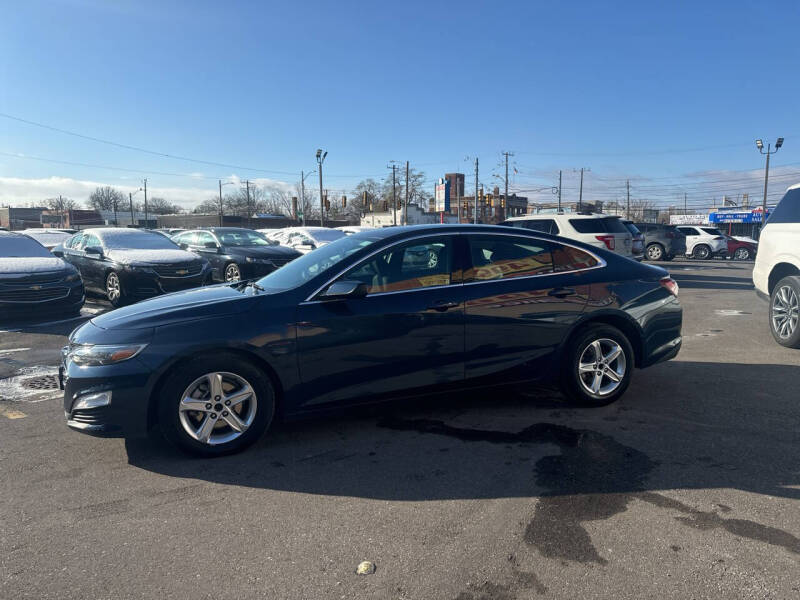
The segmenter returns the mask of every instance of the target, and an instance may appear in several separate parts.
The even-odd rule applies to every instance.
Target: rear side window
[[[515,238],[495,236],[469,236],[468,240],[472,266],[466,273],[465,281],[481,281],[513,278],[552,273],[553,269],[550,243],[529,238]]]
[[[598,265],[598,261],[589,253],[574,247],[557,244],[553,244],[553,248],[552,252],[555,272],[560,272],[577,270],[589,268]]]
[[[628,229],[623,222],[621,218],[617,217],[605,217],[601,219],[608,233],[629,233]]]
[[[596,218],[587,218],[585,219],[570,219],[569,222],[572,227],[579,233],[585,234],[600,233],[606,233],[606,228],[602,219]]]
[[[716,236],[721,236],[722,234],[718,229],[714,228],[707,228],[703,227],[702,230],[703,231],[708,234]]]
[[[800,188],[789,190],[778,204],[771,214],[768,216],[767,223],[800,223]]]

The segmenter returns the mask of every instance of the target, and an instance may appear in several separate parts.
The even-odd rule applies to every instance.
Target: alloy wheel
[[[606,396],[617,390],[625,378],[627,367],[625,353],[621,345],[613,339],[605,338],[600,338],[588,344],[581,354],[578,363],[578,371],[579,379],[585,391],[595,396]]]
[[[647,253],[648,259],[656,261],[661,260],[663,256],[663,252],[661,248],[658,244],[651,244],[647,249]]]
[[[775,290],[772,302],[772,328],[781,339],[789,339],[794,333],[797,327],[800,316],[800,300],[794,289],[789,285],[785,285]]]
[[[196,379],[184,391],[178,408],[180,422],[185,432],[192,438],[203,444],[212,445],[224,444],[235,440],[246,432],[255,419],[257,408],[257,398],[253,387],[241,376],[228,372],[210,372]]]
[[[750,257],[750,253],[748,249],[744,247],[740,247],[735,250],[734,255],[734,259],[739,260],[748,260]]]
[[[228,282],[235,282],[241,280],[241,274],[239,268],[236,264],[231,264],[226,267],[225,272],[225,280]]]
[[[107,277],[106,282],[106,291],[108,299],[112,304],[118,301],[121,296],[121,287],[118,275],[112,271]]]
[[[695,257],[702,260],[707,259],[710,255],[710,251],[708,247],[704,246],[698,246],[693,253]]]

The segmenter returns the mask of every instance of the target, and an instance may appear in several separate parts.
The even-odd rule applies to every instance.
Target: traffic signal
[[[327,195],[325,195],[324,198],[324,204],[326,211],[330,211],[330,203]]]
[[[346,196],[342,196],[342,208],[346,208],[347,203],[347,199]]]

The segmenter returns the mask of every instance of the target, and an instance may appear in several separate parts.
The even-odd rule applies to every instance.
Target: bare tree
[[[88,201],[88,205],[95,210],[113,210],[115,206],[119,207],[125,199],[124,194],[115,188],[108,186],[103,187],[98,187],[90,194]]]
[[[195,207],[192,211],[195,214],[219,214],[220,207],[219,204],[219,198],[215,195],[203,201]]]
[[[156,215],[175,214],[181,213],[182,209],[179,205],[169,202],[161,197],[153,197],[148,200],[148,211]]]
[[[655,209],[657,204],[652,200],[640,199],[632,199],[630,202],[630,219],[636,221],[643,221],[647,219],[646,213]]]

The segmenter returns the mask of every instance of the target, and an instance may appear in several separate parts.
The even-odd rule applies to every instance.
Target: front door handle
[[[549,291],[547,295],[558,298],[564,298],[568,296],[576,295],[576,290],[570,288],[566,288],[562,287],[560,288],[556,288]]]
[[[460,306],[460,303],[457,302],[439,301],[428,307],[429,308],[440,312],[444,312],[451,308],[454,308]]]

